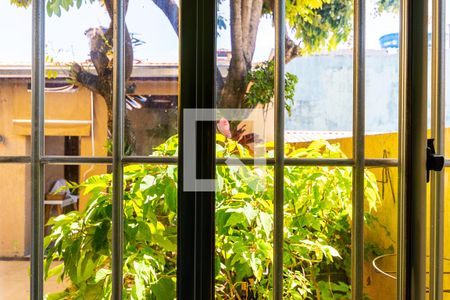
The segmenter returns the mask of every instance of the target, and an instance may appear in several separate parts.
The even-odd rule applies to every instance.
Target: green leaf
[[[45,300],[59,300],[68,299],[70,295],[70,293],[66,291],[61,292],[53,293],[45,295]]]
[[[102,268],[98,270],[95,275],[94,282],[97,283],[103,280],[112,273],[112,271],[108,269]]]
[[[170,278],[165,277],[160,279],[157,282],[151,286],[151,290],[158,300],[171,300],[175,299],[175,281]]]
[[[47,275],[46,278],[50,278],[54,276],[59,275],[63,272],[64,268],[64,263],[61,263],[56,266],[52,268],[49,270]]]
[[[270,214],[264,212],[260,212],[259,215],[259,219],[264,231],[265,235],[267,239],[269,238],[272,230],[272,225],[273,223],[271,215],[268,215]]]
[[[166,203],[170,210],[174,212],[176,212],[177,204],[177,190],[173,182],[169,182],[171,183],[167,185],[165,189],[165,197]]]

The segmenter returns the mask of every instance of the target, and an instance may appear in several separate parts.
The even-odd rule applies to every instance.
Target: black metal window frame
[[[353,159],[293,159],[284,157],[284,70],[285,0],[275,0],[274,18],[275,22],[275,157],[263,163],[275,167],[274,224],[274,257],[273,298],[280,300],[283,294],[283,215],[284,189],[283,174],[285,166],[347,166],[353,168],[352,285],[352,299],[363,299],[364,217],[364,167],[397,167],[399,171],[398,240],[398,269],[397,291],[398,299],[425,299],[425,222],[413,221],[424,217],[425,173],[424,156],[426,133],[426,100],[427,0],[401,0],[401,30],[399,96],[399,159],[368,159],[364,155],[365,117],[365,0],[354,0],[353,111]],[[112,264],[113,284],[112,299],[122,299],[123,229],[123,165],[135,163],[156,164],[178,164],[179,174],[183,173],[183,143],[179,147],[179,157],[163,157],[125,156],[123,151],[124,97],[124,9],[122,0],[114,0],[113,24],[114,28],[113,129],[113,157],[81,157],[47,156],[44,152],[45,22],[45,1],[34,0],[32,6],[33,29],[32,50],[32,131],[31,156],[0,156],[0,163],[30,163],[32,180],[32,216],[31,227],[32,237],[30,290],[32,300],[43,299],[43,225],[44,208],[43,173],[45,165],[64,164],[113,164],[113,254]],[[180,7],[179,134],[181,142],[183,135],[183,108],[215,108],[216,0],[180,0]],[[186,192],[182,190],[183,180],[182,174],[178,184],[178,228],[177,299],[214,299],[214,235],[215,192]],[[433,41],[432,90],[433,98],[432,131],[437,140],[437,151],[443,153],[443,113],[444,77],[442,68],[445,45],[444,0],[433,0]],[[433,187],[432,216],[432,266],[431,293],[436,300],[442,295],[442,269],[439,265],[442,255],[442,242],[443,174],[432,174]],[[214,178],[216,165],[225,165],[225,159],[215,159],[215,127],[213,123],[202,122],[197,128],[203,138],[197,142],[197,171],[201,178]],[[235,164],[258,165],[258,159],[237,159]],[[227,159],[227,165],[233,164],[233,160]]]

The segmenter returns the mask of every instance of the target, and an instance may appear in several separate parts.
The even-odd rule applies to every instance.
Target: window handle
[[[427,139],[427,157],[426,162],[427,178],[427,182],[429,182],[430,178],[430,171],[442,171],[442,170],[444,166],[445,159],[443,155],[437,155],[434,146],[434,139]]]

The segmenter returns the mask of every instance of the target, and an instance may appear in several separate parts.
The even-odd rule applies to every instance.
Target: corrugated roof
[[[298,143],[309,142],[317,140],[330,140],[344,138],[349,138],[353,135],[351,131],[293,131],[287,130],[289,131],[285,131],[285,139],[286,143]],[[366,132],[366,135],[373,135],[380,134],[379,132]]]

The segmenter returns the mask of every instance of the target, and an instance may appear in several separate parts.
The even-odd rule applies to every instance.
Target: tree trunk
[[[109,27],[106,31],[100,28],[91,29],[88,34],[90,39],[90,54],[91,60],[96,70],[97,74],[93,74],[85,70],[79,65],[75,63],[71,69],[71,77],[78,83],[96,93],[100,94],[104,99],[107,106],[108,114],[108,129],[110,134],[112,131],[113,94],[112,88],[113,72],[113,62],[110,56],[113,45],[113,26],[112,22],[113,12],[112,0],[105,0],[104,3],[111,20]],[[125,78],[128,88],[128,92],[133,92],[135,86],[127,84],[131,75],[133,64],[133,49],[130,35],[127,27],[125,24]],[[128,153],[134,153],[136,141],[134,131],[131,126],[130,122],[125,115],[124,142]],[[125,15],[127,10],[129,0],[124,0],[125,10]]]
[[[230,63],[227,77],[221,93],[221,97],[219,103],[219,107],[224,108],[238,108],[242,107],[243,101],[247,87],[246,77],[251,68],[255,47],[257,34],[263,6],[263,0],[230,0],[230,22],[232,53],[232,57]]]
[[[228,70],[228,74],[225,80],[221,77],[220,72],[216,72],[217,76],[218,108],[242,108],[247,87],[246,76],[251,69],[260,19],[262,14],[263,5],[273,11],[273,0],[230,0],[230,25],[232,50],[232,56]],[[111,51],[113,41],[112,22],[105,32],[95,32],[91,39],[91,49],[90,56],[96,70],[97,74],[93,74],[86,71],[78,64],[74,64],[71,71],[73,79],[90,90],[101,95],[105,100],[108,110],[108,126],[110,133],[112,126],[112,60],[107,56]],[[152,0],[168,19],[175,33],[179,36],[179,11],[175,0]],[[127,83],[131,75],[133,60],[133,50],[130,35],[125,25],[125,78]],[[300,55],[300,48],[286,34],[286,63]],[[125,119],[125,143],[133,152],[135,148],[135,136],[129,120]],[[112,0],[104,0],[105,7],[111,19],[113,15]],[[124,0],[126,11],[130,0]],[[133,93],[133,86],[129,85],[128,91]]]

